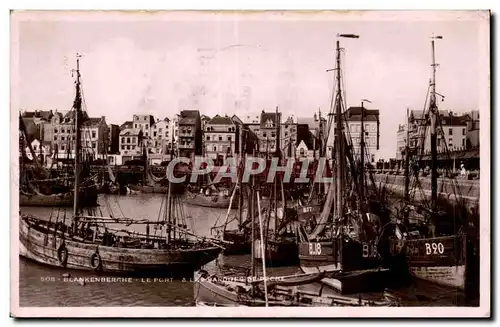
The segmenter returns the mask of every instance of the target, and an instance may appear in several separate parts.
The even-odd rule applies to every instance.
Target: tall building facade
[[[379,160],[380,138],[380,128],[379,109],[370,109],[364,108],[362,112],[362,107],[349,107],[344,114],[345,117],[348,135],[352,142],[353,153],[355,157],[359,157],[361,153],[361,127],[362,113],[364,114],[363,118],[365,151],[365,162],[375,163]],[[334,127],[330,133],[333,134],[333,139],[335,138],[336,128]],[[333,147],[330,145],[330,156],[333,156]]]
[[[210,158],[220,161],[224,161],[228,157],[233,157],[235,154],[238,141],[238,129],[236,124],[231,117],[216,115],[211,120],[206,123],[204,133],[204,154]]]
[[[200,114],[198,110],[184,110],[180,112],[178,124],[178,136],[177,145],[179,156],[193,159],[195,155],[202,155],[202,140],[201,119]]]

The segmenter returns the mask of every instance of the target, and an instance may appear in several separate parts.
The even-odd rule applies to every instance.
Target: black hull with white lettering
[[[330,241],[308,242],[303,242],[299,243],[299,256],[300,266],[306,268],[317,268],[321,271],[334,271],[341,270],[346,271],[361,270],[379,267],[382,263],[377,251],[375,243],[369,242],[363,243],[347,238],[344,239],[336,238]]]
[[[466,282],[466,264],[467,260],[466,249],[466,234],[457,234],[457,235],[438,237],[416,239],[398,240],[391,240],[391,252],[394,254],[399,253],[405,256],[410,273],[415,277],[441,285],[464,290]]]

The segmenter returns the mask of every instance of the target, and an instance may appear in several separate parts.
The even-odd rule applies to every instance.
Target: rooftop
[[[199,110],[183,110],[180,112],[180,116],[184,118],[188,117],[192,118],[196,118],[200,116]]]
[[[362,112],[364,112],[364,121],[379,121],[379,110],[377,109],[370,109],[358,107],[350,107],[346,110],[345,114],[346,120],[351,121],[361,121],[361,116]]]
[[[196,118],[192,117],[184,117],[179,120],[179,125],[196,125]]]
[[[140,135],[141,131],[140,129],[129,128],[125,128],[127,129],[123,129],[120,133],[120,136],[136,136]]]
[[[92,117],[83,122],[82,126],[93,127],[95,127],[99,125],[104,119],[104,117],[98,117],[100,118],[94,117],[96,118]]]
[[[260,119],[260,122],[261,128],[276,128],[277,125],[280,121],[281,113],[271,112],[267,113],[263,111],[262,111]],[[271,121],[272,125],[267,124]]]
[[[228,125],[233,125],[234,123],[232,119],[226,115],[227,116],[223,116],[217,115],[215,116],[207,122],[207,124]]]

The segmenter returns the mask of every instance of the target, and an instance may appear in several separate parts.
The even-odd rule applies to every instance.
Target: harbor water
[[[46,266],[20,257],[19,272],[19,305],[23,307],[84,306],[195,306],[194,282],[191,277],[180,280],[153,278],[133,278],[97,275],[93,272],[71,270]],[[160,210],[165,195],[157,194],[144,194],[138,193],[124,196],[112,195],[100,195],[98,213],[104,216],[125,217],[137,219],[147,219],[155,222],[164,219]],[[409,287],[390,291],[391,295],[401,298],[401,305],[414,306],[450,306],[463,305],[463,295],[455,291],[444,290],[436,286],[418,281]],[[200,236],[211,236],[211,228],[214,224],[221,225],[224,221],[228,210],[184,205],[187,226]],[[28,213],[42,218],[69,222],[72,212],[72,208],[21,207],[21,213]],[[221,256],[204,268],[210,272],[216,272],[221,265],[249,269],[251,264],[250,255]],[[298,266],[269,268],[265,271],[270,276],[290,275],[301,271]],[[145,225],[132,226],[127,229],[145,233]],[[236,227],[235,220],[229,228]],[[232,215],[237,214],[234,209]]]

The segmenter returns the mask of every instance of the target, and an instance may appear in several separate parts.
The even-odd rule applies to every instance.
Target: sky
[[[152,114],[157,118],[171,117],[181,109],[197,109],[210,116],[217,114],[240,115],[274,110],[277,105],[284,116],[310,117],[319,110],[325,115],[329,111],[334,73],[325,71],[335,67],[335,46],[337,32],[359,34],[359,39],[341,39],[344,84],[348,106],[359,106],[362,98],[373,102],[364,106],[380,110],[381,145],[380,158],[395,158],[397,126],[405,122],[406,108],[423,109],[431,71],[431,35],[442,35],[444,39],[436,41],[437,91],[446,97],[438,108],[458,112],[481,109],[480,92],[483,85],[479,82],[484,64],[484,16],[479,13],[438,14],[430,12],[420,12],[406,15],[367,13],[292,14],[220,13],[106,13],[96,14],[82,12],[78,14],[19,14],[12,22],[13,66],[12,103],[21,110],[70,110],[74,96],[74,77],[71,72],[76,68],[76,52],[82,55],[80,66],[86,111],[93,117],[105,116],[108,123],[120,124],[131,119],[133,114]]]

